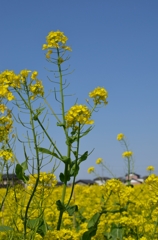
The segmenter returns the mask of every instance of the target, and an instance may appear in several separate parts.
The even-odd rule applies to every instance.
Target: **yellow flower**
[[[37,71],[33,71],[31,77],[31,79],[35,80],[38,74],[38,72]]]
[[[44,94],[44,86],[42,85],[42,81],[38,80],[36,80],[36,83],[34,85],[32,84],[29,86],[30,90],[33,94],[33,96],[31,96],[31,100],[34,100],[35,96],[39,95],[43,96]]]
[[[75,126],[77,122],[81,124],[93,124],[94,122],[95,121],[88,119],[91,117],[91,113],[89,109],[88,110],[87,106],[83,105],[79,105],[75,104],[77,105],[72,106],[69,110],[65,116],[65,119],[67,123],[67,127],[72,127],[72,126],[74,127]]]
[[[21,70],[20,75],[21,73],[22,77],[26,78],[27,76],[28,78],[28,74],[32,71],[26,69],[25,70]]]
[[[154,167],[153,166],[149,166],[145,169],[148,171],[154,171]]]
[[[59,48],[57,49],[61,48],[65,50],[72,51],[72,49],[68,46],[65,45],[68,39],[64,34],[64,33],[58,30],[59,31],[54,32],[54,31],[49,32],[49,33],[46,38],[46,44],[43,44],[42,49],[43,50],[49,49],[52,48]]]
[[[120,141],[123,139],[125,138],[123,137],[125,137],[123,133],[121,133],[117,135],[117,140]]]
[[[48,50],[48,52],[46,54],[46,58],[49,59],[50,57],[50,53],[51,55],[53,51],[52,50]]]
[[[7,108],[4,104],[0,104],[0,112],[3,113],[4,113],[4,112]]]
[[[47,44],[43,44],[42,49],[42,50],[46,50],[47,48]]]
[[[106,100],[108,96],[108,93],[106,89],[101,87],[99,87],[95,88],[91,93],[90,91],[89,96],[91,99],[92,97],[94,102],[97,106],[97,104],[101,104],[103,101],[105,105],[108,103]]]
[[[0,157],[4,159],[2,160],[9,161],[7,160],[12,160],[13,162],[13,152],[10,150],[0,150]]]
[[[6,98],[7,96],[8,101],[10,101],[14,99],[15,99],[15,98],[11,92],[8,92]]]
[[[131,157],[133,154],[133,152],[131,151],[125,151],[124,153],[123,151],[122,157],[127,158]]]
[[[93,167],[89,167],[87,171],[89,174],[93,172],[94,172],[95,168],[92,166]]]
[[[103,159],[102,158],[98,158],[96,161],[96,164],[99,164],[103,162]]]

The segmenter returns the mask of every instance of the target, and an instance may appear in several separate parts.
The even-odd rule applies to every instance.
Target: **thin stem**
[[[79,150],[80,136],[80,122],[79,125],[78,131],[77,146],[76,156],[75,165],[75,170],[77,166],[78,154],[79,156]],[[66,207],[68,206],[71,200],[73,194],[75,183],[76,175],[74,175],[72,186],[71,193],[67,204]]]
[[[43,126],[38,117],[39,116],[37,116],[37,120],[40,126],[51,143],[56,151],[62,159],[62,155],[58,149],[55,144],[52,140],[45,128]],[[16,90],[18,89],[15,89],[16,91],[23,101],[28,109],[29,109],[29,106],[27,102],[24,98],[19,91]],[[30,113],[32,114],[32,120],[34,116],[35,118],[36,115],[32,109],[30,109]]]
[[[58,67],[58,68],[60,80],[60,93],[61,101],[62,111],[63,125],[64,131],[67,139],[68,141],[68,133],[66,128],[65,113],[64,99],[63,88],[62,74],[61,65],[59,62],[58,60]],[[57,47],[57,52],[58,58],[59,60],[60,55],[59,50]]]
[[[32,131],[33,137],[35,148],[36,155],[37,161],[37,178],[32,192],[28,202],[26,208],[24,219],[24,240],[26,239],[27,229],[27,224],[28,214],[29,208],[33,198],[36,191],[37,185],[38,187],[40,172],[40,161],[39,157],[38,146],[36,138],[35,128],[33,119],[32,108],[30,100],[29,91],[27,84],[26,86],[26,92],[28,100],[28,105],[27,105],[30,112],[30,123]]]

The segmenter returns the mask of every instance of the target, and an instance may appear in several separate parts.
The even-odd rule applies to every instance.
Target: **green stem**
[[[71,150],[71,143],[69,142],[69,138],[68,133],[66,128],[65,113],[64,100],[63,87],[62,76],[62,72],[61,67],[59,61],[58,64],[58,68],[60,80],[60,95],[61,99],[62,113],[63,127],[67,141],[67,156],[70,160]],[[67,181],[69,166],[70,163],[65,163],[64,177],[65,177],[63,186],[61,202],[64,206],[65,195],[66,196]],[[57,226],[57,230],[60,230],[62,220],[63,212],[65,211],[61,210],[60,211]],[[60,55],[58,47],[57,49],[57,54],[59,60]]]
[[[64,131],[67,139],[68,141],[68,133],[66,128],[65,113],[64,99],[63,88],[62,74],[61,65],[58,60],[58,68],[60,80],[60,93],[61,101],[62,111],[63,125]],[[59,60],[60,55],[58,47],[57,49],[57,54]]]
[[[128,156],[128,185],[131,185],[130,180],[130,158]]]
[[[9,177],[8,179],[9,172],[8,169],[8,165],[6,165],[7,173],[7,187],[6,192],[3,198],[2,202],[0,206],[0,213],[3,209],[4,203],[8,194],[9,190],[9,186],[8,181]]]
[[[30,112],[30,123],[33,136],[34,143],[35,147],[36,156],[37,160],[37,178],[35,184],[35,185],[32,192],[26,207],[24,219],[24,240],[26,239],[27,231],[27,224],[28,214],[29,208],[33,198],[36,191],[37,185],[38,187],[40,172],[40,161],[39,157],[38,146],[36,138],[35,128],[33,118],[33,112],[30,100],[29,91],[27,84],[25,85],[26,87],[26,92],[28,100],[28,105],[27,105]]]
[[[60,156],[62,159],[62,155],[58,149],[55,144],[52,140],[45,128],[43,126],[38,117],[37,115],[37,119],[37,120],[40,126],[49,140],[50,142],[53,146],[56,151]],[[29,109],[29,106],[27,102],[21,94],[17,89],[15,89],[16,91],[23,101],[28,109]],[[35,118],[36,115],[32,109],[30,109],[31,115],[32,113],[32,120],[34,116]]]
[[[131,185],[130,178],[130,166],[131,162],[130,161],[130,157],[127,158],[128,164],[128,181],[127,179],[128,183],[129,187]],[[123,141],[127,151],[129,151],[126,141],[123,139],[121,140]]]
[[[103,167],[105,167],[108,172],[115,178],[117,177],[110,171],[110,169],[103,163],[101,163]]]
[[[79,149],[80,137],[80,122],[79,125],[78,131],[77,144],[77,149],[76,154],[75,165],[75,169],[77,166],[77,162],[79,153]],[[66,207],[70,205],[69,204],[71,200],[73,194],[75,183],[76,175],[74,175],[72,186],[71,193],[67,204]]]

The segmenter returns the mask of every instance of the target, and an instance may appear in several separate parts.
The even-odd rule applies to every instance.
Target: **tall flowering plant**
[[[72,217],[78,210],[78,205],[70,205],[74,190],[75,179],[79,172],[81,163],[87,159],[89,155],[88,151],[80,154],[80,148],[81,138],[85,136],[92,130],[94,122],[92,115],[95,110],[98,106],[107,104],[108,93],[104,87],[97,87],[89,93],[89,97],[93,99],[93,105],[76,104],[67,109],[66,108],[64,93],[65,89],[63,81],[64,72],[63,65],[69,58],[65,55],[72,50],[67,44],[68,38],[60,31],[51,31],[46,38],[46,43],[43,45],[42,49],[47,51],[45,55],[47,61],[55,65],[58,70],[51,70],[58,73],[58,83],[59,89],[54,91],[56,100],[60,103],[61,114],[57,114],[46,100],[43,82],[38,77],[38,72],[26,69],[22,70],[17,74],[13,71],[6,70],[0,74],[0,111],[2,116],[0,118],[0,140],[1,144],[0,157],[1,161],[8,166],[9,161],[15,164],[15,171],[18,178],[26,184],[24,196],[27,195],[22,203],[17,201],[17,207],[21,206],[20,217],[22,226],[19,235],[22,239],[35,239],[33,236],[37,233],[44,237],[49,227],[45,219],[45,199],[49,197],[50,192],[44,190],[47,186],[54,188],[56,181],[54,174],[47,177],[41,171],[42,167],[46,164],[44,160],[49,159],[47,164],[51,164],[52,158],[55,158],[64,164],[64,168],[59,176],[60,180],[63,184],[61,198],[56,201],[56,206],[59,212],[56,229],[58,232],[62,227],[62,221],[63,215],[66,211]],[[18,137],[23,146],[25,162],[19,163],[9,142],[9,135],[12,131],[13,127],[13,119],[27,130],[25,140],[21,140],[19,136]],[[62,152],[51,135],[45,122],[49,108],[57,122],[57,126],[63,129],[65,135],[66,149],[66,153]],[[12,110],[7,109],[7,104],[11,101],[20,111],[17,117]],[[72,179],[72,188],[68,199],[65,198],[67,189],[67,183]],[[45,137],[48,142],[49,148],[45,148],[42,144]],[[35,208],[35,202],[37,202],[38,210],[34,216],[31,210]],[[29,176],[26,175],[26,171],[30,172]],[[55,164],[52,169],[57,169]],[[56,94],[59,93],[58,100]],[[39,100],[40,104],[38,105]]]

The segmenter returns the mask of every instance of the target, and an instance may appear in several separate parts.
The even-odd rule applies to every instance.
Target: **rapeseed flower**
[[[108,103],[106,99],[107,99],[108,95],[108,93],[106,89],[102,87],[98,87],[96,88],[91,92],[89,93],[89,97],[92,98],[93,98],[94,103],[97,105],[102,103],[102,102],[106,105]]]
[[[13,160],[13,152],[10,150],[0,150],[0,158],[1,158],[5,161],[11,160],[12,162]]]
[[[6,105],[2,104],[0,104],[0,112],[3,113],[5,113],[3,112],[7,109]]]
[[[53,51],[52,50],[48,50],[46,54],[46,58],[49,59],[51,54],[52,54]]]
[[[154,167],[153,166],[149,166],[145,169],[148,171],[154,171]]]
[[[79,105],[75,104],[77,105],[72,106],[69,110],[65,116],[65,120],[66,120],[67,127],[73,127],[78,123],[82,124],[80,125],[89,124],[93,124],[94,122],[95,121],[91,120],[90,121],[91,113],[87,106],[83,105]]]
[[[96,161],[96,164],[100,164],[104,161],[103,160],[102,158],[98,158]]]
[[[128,158],[132,156],[133,154],[133,152],[131,151],[126,151],[122,153],[122,157],[124,158]]]
[[[38,74],[38,72],[37,71],[33,71],[31,77],[32,80],[35,80]]]
[[[53,49],[51,48],[63,49],[68,51],[72,51],[72,49],[68,46],[66,46],[66,43],[68,39],[64,34],[64,33],[58,30],[59,31],[53,31],[49,32],[49,33],[46,38],[46,44],[43,44],[42,50]],[[47,58],[50,58],[50,54],[53,52],[49,52],[52,50],[48,50],[48,51],[46,55]]]
[[[31,71],[26,69],[23,70],[22,69],[20,73],[23,78],[27,78],[28,76]]]
[[[38,80],[37,79],[35,84],[31,84],[29,87],[30,91],[33,95],[31,96],[31,100],[35,100],[33,99],[38,95],[39,95],[43,96],[44,94],[44,87],[42,83],[42,81]]]
[[[117,135],[117,140],[119,141],[123,140],[125,136],[123,135],[125,134],[121,133]]]
[[[93,172],[94,172],[95,168],[92,166],[93,167],[89,167],[87,171],[89,174]]]

